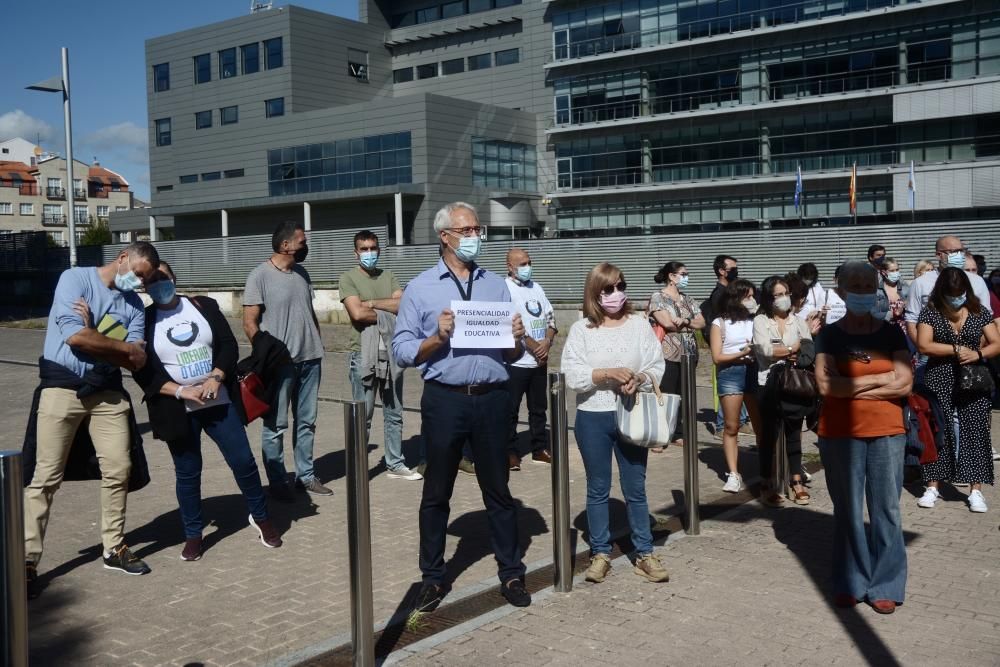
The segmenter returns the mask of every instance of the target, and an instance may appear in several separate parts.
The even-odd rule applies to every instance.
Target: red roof
[[[13,180],[18,179],[24,182],[35,182],[36,180],[31,173],[36,170],[23,162],[11,161],[0,161],[0,179],[7,180]]]
[[[89,170],[88,176],[88,180],[98,182],[109,185],[113,182],[117,182],[123,186],[128,187],[128,182],[122,176],[100,165],[92,165]]]

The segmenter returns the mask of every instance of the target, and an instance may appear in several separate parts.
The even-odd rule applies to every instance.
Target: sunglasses
[[[627,288],[627,283],[623,280],[621,280],[616,283],[612,285],[608,285],[602,288],[601,292],[606,295],[610,295],[617,291],[621,292],[625,292]]]
[[[848,355],[853,359],[862,363],[869,364],[872,360],[871,356],[867,353],[861,350],[848,350]]]

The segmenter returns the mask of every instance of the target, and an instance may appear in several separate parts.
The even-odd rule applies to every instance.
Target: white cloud
[[[78,142],[79,146],[84,152],[78,159],[89,162],[94,155],[103,163],[114,169],[113,160],[121,160],[135,164],[148,166],[148,139],[147,130],[129,121],[99,129],[85,136]]]
[[[43,142],[50,140],[54,137],[54,131],[51,125],[42,120],[33,117],[18,109],[0,115],[0,140],[4,140],[19,137],[34,143],[38,138]]]

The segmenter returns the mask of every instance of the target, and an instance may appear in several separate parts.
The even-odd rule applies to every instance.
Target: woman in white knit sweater
[[[653,552],[645,485],[648,450],[622,441],[617,432],[615,415],[617,394],[630,395],[660,382],[664,371],[662,349],[645,317],[634,313],[626,293],[626,282],[620,270],[612,264],[600,263],[589,274],[585,285],[583,308],[584,318],[572,325],[563,352],[561,366],[569,388],[575,391],[577,404],[575,434],[587,476],[587,517],[592,557],[585,579],[597,583],[602,582],[611,568],[610,556],[611,550],[608,503],[611,483],[611,455],[617,460],[621,488],[625,499],[634,550],[634,573],[654,582],[668,582],[669,575]]]

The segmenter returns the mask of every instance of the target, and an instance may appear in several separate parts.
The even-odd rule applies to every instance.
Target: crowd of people
[[[717,422],[726,468],[723,492],[739,493],[753,476],[760,476],[760,502],[771,507],[812,502],[802,455],[802,431],[815,429],[835,514],[834,602],[845,608],[866,600],[879,613],[891,613],[904,599],[906,560],[899,507],[908,437],[908,397],[917,390],[934,401],[943,418],[941,447],[919,469],[926,487],[918,506],[933,509],[943,484],[967,486],[970,511],[987,512],[981,485],[994,483],[989,420],[995,386],[988,361],[1000,355],[1000,268],[984,280],[985,262],[951,235],[937,240],[934,261],[917,263],[910,282],[882,245],[871,245],[865,261],[848,261],[835,270],[832,288],[821,285],[817,266],[808,263],[755,284],[740,276],[737,258],[720,254],[712,263],[717,285],[701,305],[688,294],[689,269],[682,261],[665,262],[654,277],[662,287],[643,300],[630,299],[623,270],[607,262],[593,267],[583,285],[582,318],[569,328],[559,365],[576,397],[575,436],[586,474],[586,513],[591,557],[586,580],[604,582],[612,566],[609,503],[614,458],[627,511],[635,575],[665,583],[670,576],[653,547],[646,490],[647,461],[663,447],[640,445],[622,432],[622,406],[642,393],[680,394],[682,357],[697,362],[701,342],[708,346],[719,404]],[[201,435],[206,433],[219,448],[247,504],[247,522],[265,548],[281,547],[245,426],[262,415],[261,456],[271,502],[296,503],[296,491],[324,497],[334,494],[315,474],[313,456],[323,349],[306,260],[309,245],[301,223],[279,224],[272,237],[273,254],[249,273],[243,296],[243,328],[253,351],[240,361],[235,336],[213,298],[178,294],[174,272],[149,242],[133,242],[105,266],[67,269],[54,295],[25,445],[25,532],[29,596],[39,593],[38,569],[52,499],[63,479],[101,478],[103,566],[135,576],[151,572],[123,539],[127,495],[150,481],[122,368],[130,371],[141,390],[153,436],[165,442],[173,459],[185,562],[202,558]],[[516,426],[522,401],[528,407],[531,462],[551,464],[545,429],[547,365],[558,330],[553,307],[532,274],[531,255],[519,247],[508,251],[505,278],[477,265],[483,233],[474,207],[458,201],[439,210],[433,222],[441,259],[403,287],[392,271],[379,266],[379,238],[366,230],[353,238],[357,264],[339,276],[340,297],[351,322],[346,372],[354,399],[364,402],[370,427],[377,397],[383,406],[385,468],[390,479],[423,482],[419,515],[421,585],[414,609],[432,612],[450,590],[444,555],[451,497],[459,470],[475,474],[486,510],[502,596],[514,606],[530,605],[509,476],[523,464]],[[458,301],[511,304],[509,347],[453,347]],[[404,370],[412,366],[423,376],[420,444],[408,463],[402,447]],[[740,471],[738,437],[751,428],[759,455],[757,472]],[[284,433],[290,434],[294,473],[284,466]],[[684,446],[680,423],[663,438]],[[144,288],[151,303],[144,308],[137,289]],[[261,395],[265,409],[250,412]]]

